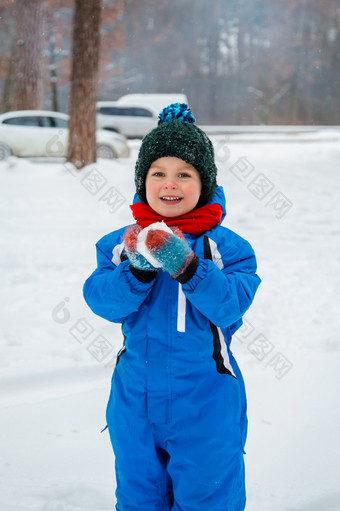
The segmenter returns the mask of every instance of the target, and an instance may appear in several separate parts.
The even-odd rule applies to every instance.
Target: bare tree
[[[72,67],[70,109],[69,140],[67,160],[75,165],[79,169],[90,163],[96,161],[96,109],[95,105],[96,101],[97,80],[99,56],[100,34],[100,23],[101,0],[76,0],[75,5],[73,33]]]
[[[339,0],[289,0],[282,9],[282,0],[254,0],[250,2],[233,0],[173,0],[169,2],[156,2],[152,0],[104,0],[102,10],[100,67],[98,71],[98,96],[102,99],[114,99],[128,92],[186,92],[192,108],[201,123],[214,122],[236,124],[339,124],[340,100],[340,17]],[[35,71],[39,52],[36,44],[43,43],[45,81],[44,86],[45,102],[50,101],[51,88],[58,84],[58,91],[53,90],[54,103],[53,109],[67,110],[70,83],[69,76],[72,23],[75,1],[61,0],[0,0],[0,110],[35,107],[38,88],[32,85],[41,70]],[[89,13],[95,2],[83,0],[77,10],[76,21],[84,35],[83,48],[74,49],[75,58],[74,85],[78,90],[74,95],[75,107],[72,116],[78,130],[87,130],[91,124],[87,120],[81,124],[75,116],[79,114],[84,120],[93,110],[88,105],[96,83],[93,64],[98,62],[92,49],[96,42],[93,36],[96,19]],[[45,19],[43,40],[38,41],[42,31],[31,21],[38,18],[33,14],[42,1]],[[83,143],[89,148],[88,137],[81,132],[72,147]],[[76,161],[89,160],[88,156],[72,155]],[[17,16],[20,29],[17,36],[15,20]],[[28,94],[19,90],[19,85],[27,88]],[[13,94],[15,86],[17,100],[13,105]],[[32,38],[26,41],[23,30]],[[24,53],[28,48],[30,53],[24,59]],[[53,24],[51,31],[48,25],[49,21]]]
[[[11,105],[12,110],[27,109],[36,109],[41,107],[42,95],[41,59],[42,55],[42,23],[41,0],[22,0],[15,3],[16,36],[10,69],[13,73],[11,81],[13,86]]]

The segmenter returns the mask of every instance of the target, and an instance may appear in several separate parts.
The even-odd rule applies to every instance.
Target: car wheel
[[[0,161],[4,161],[7,160],[12,153],[10,148],[5,144],[0,142]]]
[[[97,157],[99,158],[112,159],[117,158],[117,154],[115,150],[110,146],[105,144],[98,144],[97,147]]]

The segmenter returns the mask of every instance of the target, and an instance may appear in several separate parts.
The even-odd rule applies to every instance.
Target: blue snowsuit
[[[123,237],[126,227],[107,235],[97,243],[98,267],[84,284],[84,296],[93,312],[110,321],[122,323],[124,345],[118,354],[107,410],[107,422],[116,460],[117,511],[242,511],[245,506],[245,491],[243,450],[247,433],[246,399],[244,384],[240,370],[230,350],[231,335],[242,325],[242,317],[252,302],[260,280],[256,273],[256,258],[249,243],[227,228],[218,225],[202,235],[184,235],[200,261],[193,277],[182,285],[160,269],[150,283],[141,282],[130,272],[128,260],[124,260]],[[225,213],[224,191],[219,187],[212,202],[220,203]]]

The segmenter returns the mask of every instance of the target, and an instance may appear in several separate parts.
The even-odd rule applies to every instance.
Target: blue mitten
[[[183,283],[193,276],[198,266],[198,258],[191,249],[179,228],[174,228],[172,233],[159,229],[149,230],[145,240],[145,245],[151,254],[163,269],[171,275],[171,277]]]
[[[139,225],[135,224],[127,229],[124,235],[125,251],[128,258],[132,267],[144,271],[155,271],[156,269],[152,264],[148,262],[146,258],[137,251],[137,239],[139,234],[142,229]]]

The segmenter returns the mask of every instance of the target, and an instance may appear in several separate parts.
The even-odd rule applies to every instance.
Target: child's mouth
[[[161,201],[164,203],[172,205],[177,204],[184,198],[177,196],[162,196],[164,197],[160,197]]]

